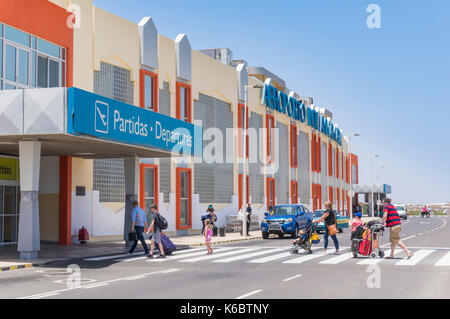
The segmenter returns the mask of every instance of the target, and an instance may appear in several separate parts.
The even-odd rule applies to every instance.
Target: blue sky
[[[181,0],[94,0],[95,5],[137,23],[144,16],[151,16],[161,34],[174,39],[178,33],[187,33],[193,49],[219,48],[226,47],[232,49],[235,59],[245,59],[251,66],[263,66],[285,80],[289,88],[307,96],[314,97],[316,106],[326,107],[334,113],[334,121],[348,135],[357,131],[363,135],[353,139],[352,149],[360,158],[360,183],[370,183],[371,154],[381,155],[374,163],[375,175],[380,175],[379,181],[392,184],[394,202],[418,203],[450,201],[450,1],[404,0],[348,0],[344,1],[326,0],[311,1],[303,0],[276,1],[254,0],[239,1]],[[381,29],[369,29],[365,23],[369,14],[365,11],[369,4],[378,4],[381,9]]]

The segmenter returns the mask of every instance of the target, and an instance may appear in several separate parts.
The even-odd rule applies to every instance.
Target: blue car
[[[340,233],[342,233],[344,229],[349,227],[349,218],[345,216],[344,216],[339,212],[335,212],[336,216],[337,228]],[[313,214],[315,220],[321,217],[322,217],[325,212],[325,210],[315,210]],[[325,230],[325,224],[322,220],[322,222],[318,223],[316,227],[316,231],[319,232],[324,232]]]
[[[270,212],[265,213],[265,216],[261,223],[262,239],[268,239],[270,234],[277,234],[281,238],[283,238],[285,234],[290,234],[292,238],[297,238],[299,230],[305,229],[308,224],[312,219],[312,215],[307,208],[300,204],[293,204],[289,205],[275,205]]]

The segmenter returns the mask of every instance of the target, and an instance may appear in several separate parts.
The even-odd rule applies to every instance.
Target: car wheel
[[[279,233],[281,234],[278,234],[279,238],[284,238],[284,234],[283,233]]]
[[[293,233],[291,233],[291,237],[294,239],[296,239],[298,236],[298,225],[295,225],[295,229]]]
[[[267,232],[262,232],[262,238],[264,239],[268,239],[269,237],[269,233]]]

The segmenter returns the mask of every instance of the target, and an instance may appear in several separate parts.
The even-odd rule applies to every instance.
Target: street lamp
[[[242,194],[242,202],[245,202],[244,209],[244,214],[242,232],[244,238],[247,237],[247,216],[246,209],[248,204],[246,200],[247,196],[246,192],[247,186],[246,170],[247,148],[247,129],[248,131],[247,122],[248,96],[248,89],[251,88],[260,89],[264,87],[260,85],[244,85],[245,96],[244,117],[243,130],[242,135],[243,133],[243,149],[242,153],[244,162],[243,160]]]
[[[351,141],[353,137],[359,137],[362,135],[358,133],[353,133],[349,138],[349,145],[350,163],[350,206],[349,211],[351,223],[353,220],[353,192],[352,188],[353,182],[353,178],[352,174],[353,170],[351,151]]]
[[[373,163],[374,159],[379,157],[381,156],[374,154],[376,155],[372,155],[371,160],[371,180],[372,184],[371,189],[371,217],[374,217],[374,185],[373,168]]]

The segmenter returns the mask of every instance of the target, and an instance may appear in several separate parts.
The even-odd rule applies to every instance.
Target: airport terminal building
[[[17,245],[23,258],[36,258],[40,241],[70,245],[83,225],[95,239],[121,238],[130,228],[131,202],[137,199],[146,209],[155,201],[169,223],[168,233],[180,235],[196,234],[201,228],[200,216],[210,204],[214,205],[221,225],[228,215],[235,215],[244,202],[251,202],[256,216],[262,216],[269,205],[301,202],[311,210],[320,209],[327,200],[334,202],[338,210],[346,210],[350,205],[350,180],[357,184],[358,158],[350,152],[347,138],[334,122],[332,114],[328,109],[315,105],[313,99],[289,89],[283,79],[261,66],[250,66],[243,60],[234,60],[230,49],[193,50],[186,33],[171,39],[158,33],[157,22],[145,16],[138,25],[94,6],[92,0],[2,0],[0,10],[0,245]],[[246,139],[242,129],[248,128]]]

